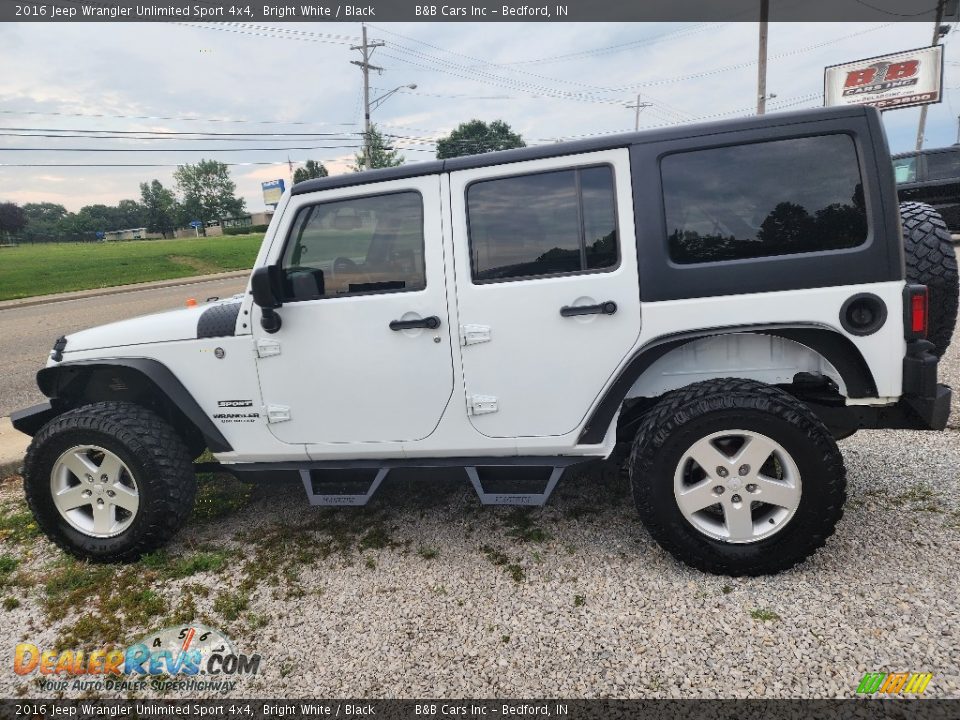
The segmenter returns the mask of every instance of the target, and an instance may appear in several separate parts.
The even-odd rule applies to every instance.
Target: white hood
[[[64,352],[65,360],[73,352],[113,348],[152,343],[197,339],[197,326],[200,315],[214,304],[210,303],[143,316],[108,324],[77,332],[66,336],[67,343]]]

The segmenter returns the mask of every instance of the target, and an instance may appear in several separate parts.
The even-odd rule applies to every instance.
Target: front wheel
[[[153,412],[131,403],[103,402],[74,409],[53,419],[38,432],[28,450],[24,470],[24,487],[27,500],[40,528],[60,547],[79,558],[103,562],[132,560],[163,545],[175,532],[191,512],[197,483],[186,446],[171,427]]]
[[[704,571],[732,575],[759,575],[780,572],[804,560],[825,543],[842,516],[845,493],[845,468],[832,434],[804,404],[782,390],[750,380],[724,379],[697,383],[667,395],[647,416],[638,430],[630,460],[631,486],[640,516],[656,541],[679,560]]]

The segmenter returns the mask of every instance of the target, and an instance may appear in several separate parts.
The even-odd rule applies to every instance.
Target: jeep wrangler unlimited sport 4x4
[[[38,523],[66,551],[95,560],[131,559],[168,541],[190,512],[195,490],[194,459],[208,447],[222,467],[242,476],[296,476],[313,504],[363,505],[396,467],[447,467],[466,474],[484,504],[544,504],[566,470],[630,446],[629,473],[638,513],[656,540],[679,559],[713,573],[758,574],[788,569],[822,546],[842,515],[846,471],[835,440],[863,428],[944,429],[951,391],[937,382],[937,364],[953,326],[927,329],[928,289],[905,281],[904,238],[888,148],[878,112],[869,108],[835,108],[604,137],[313,180],[297,184],[281,200],[262,244],[247,292],[230,299],[99,327],[58,339],[37,383],[50,402],[18,413],[13,425],[34,437],[25,462],[24,489]],[[923,206],[906,208],[915,271],[956,282],[956,263],[938,216]]]

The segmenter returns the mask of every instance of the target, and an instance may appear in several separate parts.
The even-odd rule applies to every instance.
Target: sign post
[[[188,224],[195,229],[196,237],[199,237],[199,228],[204,224],[199,220],[194,219]]]
[[[274,207],[278,204],[285,190],[285,184],[283,179],[262,182],[262,190],[265,205]]]

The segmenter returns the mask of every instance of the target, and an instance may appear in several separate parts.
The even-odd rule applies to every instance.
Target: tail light
[[[907,285],[904,291],[904,309],[905,339],[910,340],[926,338],[928,329],[928,288],[924,285]]]

